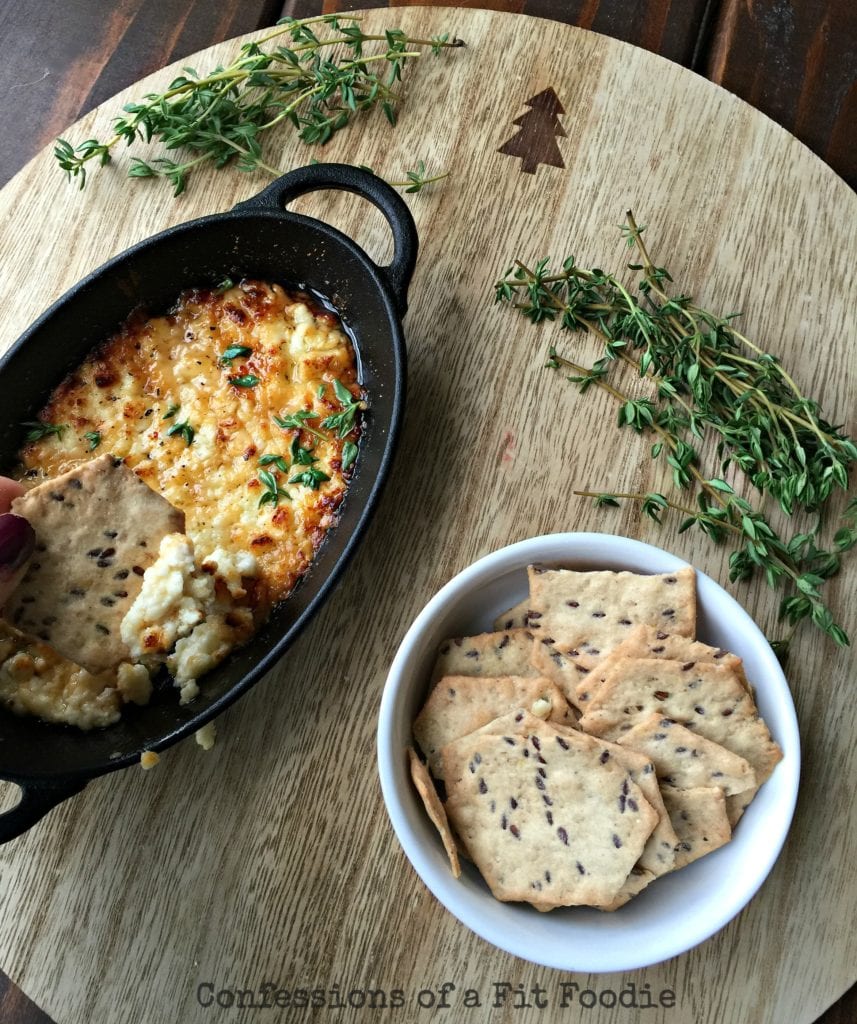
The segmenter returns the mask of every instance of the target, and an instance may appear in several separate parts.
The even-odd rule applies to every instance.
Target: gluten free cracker
[[[409,747],[408,752],[411,779],[418,792],[429,817],[440,835],[449,860],[453,876],[459,879],[461,872],[460,863],[455,839],[450,829],[447,816],[426,766],[420,759],[415,750]]]
[[[577,684],[605,657],[625,640],[633,626],[644,624],[669,632],[691,637],[695,634],[696,615],[695,572],[690,567],[670,573],[650,575],[607,571],[587,572],[529,566],[530,599],[527,625],[536,635],[532,656],[534,665],[558,684],[571,703],[575,701]]]
[[[141,589],[143,572],[156,560],[161,539],[168,534],[184,532],[184,515],[151,489],[120,461],[107,453],[35,488],[13,501],[13,511],[29,520],[36,532],[37,548],[26,575],[3,611],[8,620],[18,628],[44,641],[65,657],[93,673],[114,667],[131,656],[120,636],[120,623]]]
[[[610,670],[620,658],[658,658],[685,663],[689,661],[706,661],[729,667],[737,673],[742,682],[746,681],[743,673],[742,660],[735,655],[681,635],[666,632],[647,625],[639,625],[630,631],[627,638],[578,683],[574,693],[574,703],[582,711],[597,690]]]
[[[669,718],[655,713],[622,735],[618,743],[647,756],[654,763],[658,779],[663,785],[680,789],[711,787],[723,789],[724,795],[734,795],[756,787],[755,772],[745,759]]]
[[[622,659],[610,671],[580,720],[580,728],[597,736],[615,740],[655,713],[683,724],[695,732],[745,759],[753,768],[758,786],[766,780],[782,757],[782,753],[760,716],[752,697],[733,670],[709,663],[678,662],[655,659]]]
[[[444,779],[440,752],[442,747],[456,739],[473,732],[494,719],[518,708],[536,709],[542,714],[538,717],[563,719],[567,706],[564,697],[550,680],[539,677],[506,676],[499,677],[447,676],[438,681],[414,723],[413,732],[419,746],[428,761],[432,774],[439,779]]]
[[[502,631],[446,640],[439,648],[432,677],[433,681],[451,675],[492,676],[536,676],[540,674],[529,661],[532,644],[532,633],[525,629],[510,629]]]
[[[603,746],[573,731],[567,737],[534,716],[526,716],[519,731],[463,737],[443,748],[443,758],[447,776],[447,813],[473,860],[498,899],[562,906],[610,904],[620,892],[657,821],[657,815],[623,768],[602,758]]]
[[[495,619],[493,626],[495,631],[507,630],[517,628],[522,628],[527,626],[527,616],[529,608],[529,596],[503,613]]]
[[[662,797],[653,762],[646,756],[606,741],[602,741],[604,747],[629,774],[631,779],[638,785],[646,799],[658,815],[658,822],[652,832],[641,854],[637,867],[651,876],[650,880],[674,869],[676,836]],[[629,898],[636,893],[629,891]]]
[[[731,838],[731,829],[727,815],[723,791],[718,788],[697,787],[683,790],[665,788],[663,795],[665,804],[679,840],[676,851],[676,869],[683,867],[727,843]]]
[[[597,740],[557,721],[547,721],[545,725],[564,737],[580,745],[591,744],[590,748],[599,752],[599,763],[615,762],[641,790],[642,794],[658,815],[658,821],[642,852],[637,866],[642,871],[648,872],[652,879],[673,870],[677,839],[662,799],[653,762],[645,755],[636,751],[605,740]],[[522,709],[513,715],[499,718],[480,729],[479,734],[502,734],[506,732],[520,732],[526,729],[528,718]],[[628,899],[634,894],[629,891]]]

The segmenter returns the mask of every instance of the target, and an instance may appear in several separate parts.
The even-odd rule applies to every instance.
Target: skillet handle
[[[292,171],[279,178],[254,197],[236,206],[235,210],[258,208],[285,209],[292,200],[310,192],[329,189],[348,191],[367,199],[383,213],[392,231],[394,242],[394,252],[391,264],[378,268],[390,284],[400,317],[407,311],[407,291],[415,266],[418,248],[418,235],[412,215],[402,198],[384,181],[372,173],[352,165],[331,163],[310,165]]]
[[[63,801],[79,792],[86,786],[86,780],[60,784],[21,783],[22,795],[18,804],[7,812],[0,814],[0,845],[18,837],[34,825],[50,811]]]

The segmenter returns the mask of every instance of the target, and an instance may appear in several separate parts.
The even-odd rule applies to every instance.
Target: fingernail
[[[12,514],[0,515],[0,571],[7,573],[16,571],[29,559],[34,550],[36,537],[33,528],[25,518]]]

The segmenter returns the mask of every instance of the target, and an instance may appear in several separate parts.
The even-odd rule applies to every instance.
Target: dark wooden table
[[[560,20],[642,46],[691,69],[735,93],[795,134],[853,187],[857,185],[857,4],[852,0],[626,0],[461,0],[444,6],[482,7]],[[53,0],[0,0],[0,24],[3,28],[0,74],[0,186],[83,113],[148,73],[215,42],[273,24],[282,15],[302,16],[380,6],[380,0],[255,0],[186,0],[182,5],[166,0]],[[0,1024],[53,1024],[48,1018],[0,970]],[[853,1024],[857,1019],[857,984],[820,1018],[817,1024]],[[411,0],[390,0],[389,6],[408,6]]]

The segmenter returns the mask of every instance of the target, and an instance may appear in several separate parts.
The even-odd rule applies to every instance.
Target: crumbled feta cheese
[[[212,720],[195,732],[195,737],[196,743],[206,751],[210,750],[214,747],[216,740],[216,725]]]
[[[222,615],[212,614],[186,637],[181,639],[176,643],[174,652],[167,660],[167,666],[180,690],[180,701],[183,705],[197,695],[198,691],[194,681],[217,665],[230,651],[234,642],[234,635],[231,628],[227,626]]]
[[[188,636],[196,625],[204,620],[206,606],[214,603],[214,583],[210,576],[198,571],[195,565],[192,540],[183,534],[169,534],[161,542],[158,559],[145,572],[141,591],[125,615],[120,628],[122,639],[135,659],[171,650],[180,638]]]
[[[255,557],[249,552],[240,551],[233,553],[226,552],[222,547],[218,547],[207,557],[204,564],[213,564],[216,568],[217,575],[224,581],[232,597],[240,598],[245,596],[246,592],[242,586],[242,577],[249,576],[256,576],[258,572],[258,563]]]
[[[535,716],[546,720],[552,709],[552,705],[550,701],[544,698],[538,698],[533,704],[531,708],[531,713]]]
[[[123,700],[142,706],[146,705],[151,697],[152,687],[150,676],[146,667],[140,664],[134,664],[123,662],[118,666],[117,675],[117,688]]]

